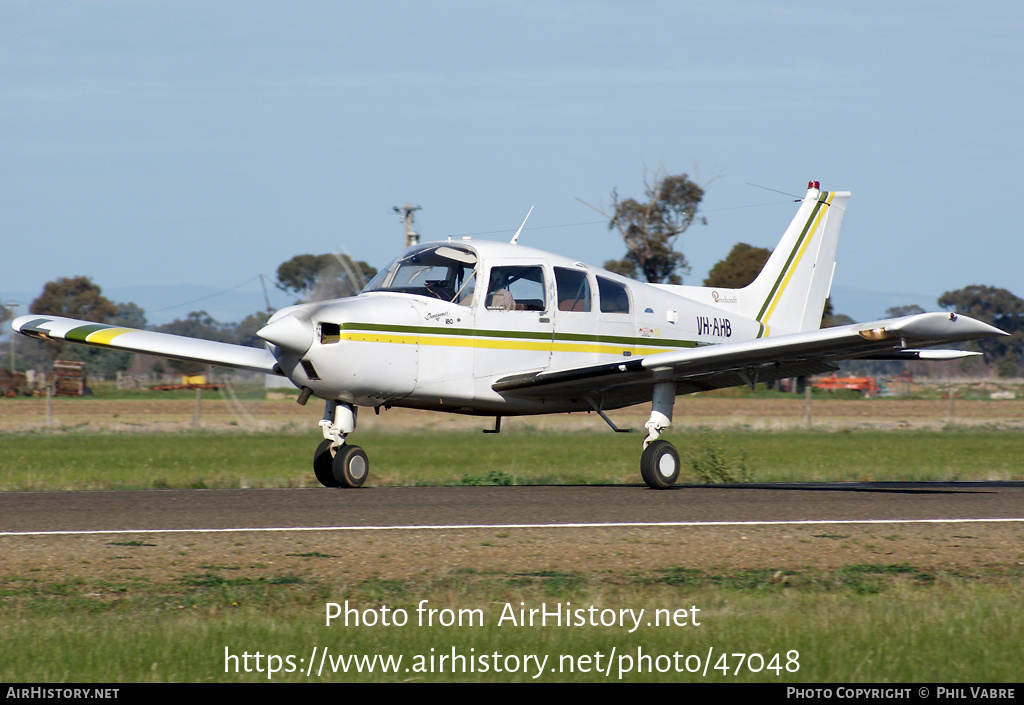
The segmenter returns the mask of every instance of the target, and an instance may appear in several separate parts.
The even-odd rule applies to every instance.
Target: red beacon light
[[[820,182],[818,181],[809,181],[808,186],[809,189],[819,189],[820,191]]]

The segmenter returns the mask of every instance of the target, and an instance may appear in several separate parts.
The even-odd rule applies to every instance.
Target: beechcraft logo
[[[712,298],[715,303],[719,303],[732,304],[737,303],[737,299],[735,296],[727,297],[722,295],[717,291],[712,291],[711,294]]]

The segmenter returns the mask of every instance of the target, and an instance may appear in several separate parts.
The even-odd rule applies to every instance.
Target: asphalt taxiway
[[[139,531],[269,530],[480,526],[641,525],[708,523],[1003,521],[1024,521],[1024,482],[902,483],[803,483],[699,486],[681,485],[668,491],[654,491],[641,486],[426,487],[341,489],[265,489],[0,492],[0,533]]]

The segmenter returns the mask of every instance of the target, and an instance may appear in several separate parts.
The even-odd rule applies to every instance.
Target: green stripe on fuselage
[[[536,341],[571,342],[590,343],[632,347],[636,346],[690,348],[699,346],[697,342],[693,341],[658,338],[583,334],[539,331],[497,330],[460,328],[396,325],[348,322],[340,325],[341,330],[402,334],[427,335],[439,335],[455,337],[467,337],[513,339]]]

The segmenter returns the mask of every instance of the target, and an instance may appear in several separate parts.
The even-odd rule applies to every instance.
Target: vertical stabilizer
[[[819,328],[824,305],[831,286],[837,242],[842,220],[850,192],[820,191],[817,182],[812,182],[798,212],[760,274],[752,283],[738,292],[743,315],[756,319],[762,327],[758,337],[781,333],[792,333]]]

